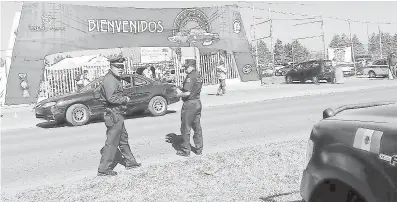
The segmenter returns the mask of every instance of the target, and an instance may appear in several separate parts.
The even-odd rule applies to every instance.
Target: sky
[[[332,19],[330,17],[367,22],[387,22],[395,24],[384,25],[380,25],[381,31],[393,34],[397,34],[397,1],[306,1],[279,1],[265,2],[253,1],[249,2],[235,1],[176,1],[172,2],[160,1],[159,2],[149,1],[144,2],[130,1],[119,2],[115,1],[60,1],[56,3],[96,6],[116,7],[173,8],[206,7],[238,4],[249,41],[253,38],[253,30],[251,28],[254,23],[252,6],[255,6],[255,11],[256,23],[263,22],[271,17],[272,21],[272,26],[273,44],[277,38],[287,43],[297,38],[314,37],[310,39],[299,39],[299,41],[312,51],[319,51],[323,50],[322,35],[321,17],[317,17],[313,19],[298,20],[310,16],[323,16],[323,25],[325,44],[328,45],[334,34],[340,34],[344,33],[349,35],[349,24],[347,21]],[[16,12],[21,10],[22,2],[5,1],[1,1],[1,44],[0,48],[3,56],[3,50],[7,49],[11,31],[12,21]],[[362,43],[367,44],[368,39],[367,28],[370,35],[379,32],[377,24],[368,24],[368,28],[366,23],[351,22],[350,30],[352,34],[356,34]],[[255,26],[255,38],[269,37],[270,33],[270,23],[265,23]],[[304,25],[294,26],[294,24],[304,23],[313,21],[317,22]],[[270,45],[270,37],[263,40]],[[291,14],[302,14],[308,16],[293,15]],[[272,12],[270,17],[269,8]]]

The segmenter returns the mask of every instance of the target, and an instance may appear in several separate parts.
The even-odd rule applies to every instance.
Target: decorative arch
[[[175,19],[174,22],[175,31],[179,32],[181,30],[179,29],[183,27],[190,21],[194,21],[198,23],[200,27],[201,28],[208,32],[210,32],[211,29],[209,20],[207,16],[201,11],[197,9],[192,8],[190,9],[186,9],[180,12]]]

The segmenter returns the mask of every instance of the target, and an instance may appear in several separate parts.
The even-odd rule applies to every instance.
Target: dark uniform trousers
[[[193,138],[196,149],[198,153],[201,153],[203,149],[203,140],[201,124],[200,123],[202,107],[201,101],[198,99],[191,99],[193,100],[188,100],[184,102],[182,107],[181,114],[181,133],[183,140],[181,146],[181,150],[187,154],[190,154],[191,149],[190,146],[190,132],[192,128],[194,132]]]
[[[113,169],[119,163],[125,166],[131,166],[137,164],[136,160],[131,151],[128,141],[128,134],[125,127],[124,122],[124,118],[120,112],[116,109],[112,109],[106,111],[104,115],[104,119],[107,129],[106,134],[107,138],[104,146],[101,150],[102,158],[101,156],[100,164],[98,170],[100,172],[105,172]]]

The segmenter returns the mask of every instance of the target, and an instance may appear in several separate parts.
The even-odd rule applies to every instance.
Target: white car
[[[374,61],[372,64],[364,68],[363,73],[364,71],[364,74],[369,76],[369,78],[383,77],[387,77],[389,73],[389,66],[386,59],[381,59]]]
[[[347,76],[351,76],[355,74],[355,70],[354,63],[343,63],[338,65],[340,66],[342,70],[344,75]]]

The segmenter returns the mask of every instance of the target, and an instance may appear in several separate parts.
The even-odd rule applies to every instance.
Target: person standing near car
[[[143,75],[147,78],[151,78],[152,76],[152,74],[150,66],[147,66],[145,70],[143,71]]]
[[[121,75],[124,69],[124,58],[110,60],[110,71],[104,76],[103,83],[101,87],[101,96],[105,106],[104,121],[107,128],[105,145],[101,150],[101,155],[100,164],[98,168],[98,176],[112,176],[118,173],[112,170],[119,162],[128,169],[129,169],[141,166],[141,164],[137,162],[131,151],[128,141],[128,135],[124,123],[124,118],[121,112],[122,108],[131,99],[127,96],[123,96],[123,89],[121,81]]]
[[[395,79],[397,75],[397,54],[394,52],[390,53],[390,54],[387,59],[388,60],[389,70],[388,78],[391,79]]]
[[[216,69],[218,79],[220,84],[217,93],[217,95],[220,96],[224,95],[226,92],[226,81],[225,83],[227,70],[226,68],[223,59],[220,59],[219,63]]]
[[[182,137],[181,150],[177,151],[177,155],[183,156],[187,157],[190,156],[190,151],[192,151],[198,155],[202,154],[203,147],[203,143],[202,130],[200,121],[201,117],[202,105],[200,99],[200,95],[203,83],[202,77],[197,71],[196,60],[192,59],[186,59],[184,66],[187,75],[183,83],[183,88],[177,90],[177,95],[182,98],[183,104],[181,111],[181,133]],[[190,134],[192,128],[194,132],[193,137],[195,148],[191,148],[190,143]]]
[[[343,84],[344,82],[344,76],[342,68],[337,64],[337,61],[335,57],[332,61],[333,73],[334,77],[333,75],[333,82],[337,84]]]

